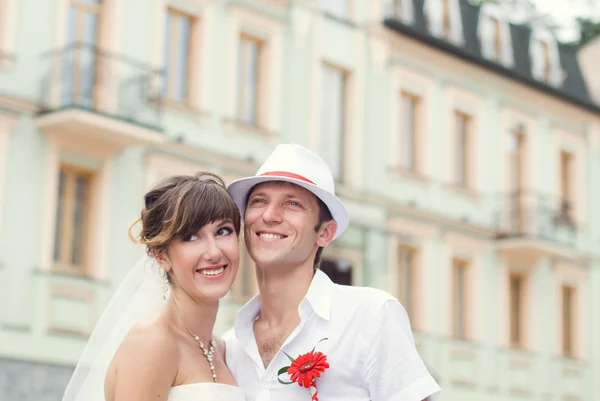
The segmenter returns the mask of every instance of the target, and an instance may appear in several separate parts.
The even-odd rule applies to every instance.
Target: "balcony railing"
[[[535,191],[529,190],[517,190],[504,195],[500,199],[496,217],[496,225],[499,238],[532,238],[568,244],[573,244],[582,228],[576,221],[573,202]]]
[[[153,129],[162,130],[162,98],[160,90],[163,77],[163,72],[150,66],[127,57],[102,50],[95,45],[75,44],[47,54],[42,57],[44,75],[41,80],[40,97],[41,114],[60,110],[71,109],[86,110]]]

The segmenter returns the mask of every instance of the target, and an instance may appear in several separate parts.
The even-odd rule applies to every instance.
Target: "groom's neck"
[[[314,273],[311,266],[298,266],[293,268],[279,269],[265,269],[257,268],[257,277],[258,285],[261,297],[261,305],[260,318],[274,325],[284,324],[289,321],[298,317],[298,307],[300,303],[305,296],[311,283]]]

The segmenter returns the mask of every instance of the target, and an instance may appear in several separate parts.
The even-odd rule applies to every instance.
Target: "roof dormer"
[[[507,67],[512,67],[514,64],[514,56],[509,22],[503,9],[495,4],[488,3],[483,5],[480,10],[478,29],[477,33],[480,41],[482,55],[487,59],[502,64]]]
[[[393,19],[401,21],[405,24],[409,25],[414,22],[414,13],[413,0],[382,0],[382,7],[383,11],[384,19]]]
[[[464,45],[464,38],[462,24],[462,20],[459,0],[425,0],[424,10],[428,25],[429,32],[433,35],[446,40],[458,46]]]
[[[529,49],[530,62],[531,66],[531,73],[533,78],[540,81],[553,86],[561,86],[564,79],[564,74],[561,65],[558,49],[558,44],[555,38],[551,32],[544,28],[534,27],[532,30]]]

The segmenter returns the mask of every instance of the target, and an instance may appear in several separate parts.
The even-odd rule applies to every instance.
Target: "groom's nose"
[[[264,210],[262,217],[265,222],[270,223],[278,223],[282,222],[283,218],[283,214],[282,210],[280,206],[274,202],[271,202]]]

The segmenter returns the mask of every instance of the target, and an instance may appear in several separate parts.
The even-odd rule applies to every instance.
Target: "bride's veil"
[[[154,313],[165,303],[163,293],[161,276],[154,259],[148,256],[144,256],[136,264],[126,277],[114,294],[98,322],[77,365],[63,397],[62,401],[104,401],[104,381],[108,367],[118,347],[127,333],[135,323],[148,317]]]

